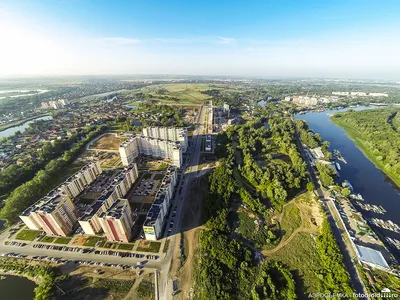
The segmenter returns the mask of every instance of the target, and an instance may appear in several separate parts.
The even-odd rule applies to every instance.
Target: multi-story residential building
[[[118,199],[105,211],[100,214],[98,218],[102,229],[106,236],[109,241],[129,242],[131,238],[131,232],[133,224],[133,221],[131,209],[128,200],[124,199]]]
[[[141,138],[138,136],[133,136],[120,145],[119,150],[120,155],[122,163],[122,164],[126,166],[132,163],[134,160],[139,154],[139,150],[138,141]]]
[[[165,140],[172,141],[179,141],[183,152],[185,153],[187,149],[188,143],[188,137],[187,128],[181,127],[144,127],[143,130],[143,136],[148,137]]]
[[[102,173],[102,170],[99,162],[95,162],[85,166],[80,170],[72,176],[65,181],[62,185],[60,185],[58,189],[64,194],[71,198],[75,198],[77,196],[89,185]]]
[[[139,141],[139,152],[145,155],[167,159],[171,159],[174,166],[180,167],[182,162],[182,149],[179,142],[159,139],[147,137],[141,137]]]
[[[50,101],[46,102],[41,102],[41,108],[46,109],[58,109],[62,108],[70,103],[69,102],[69,101],[65,99],[61,99],[61,100]]]
[[[121,158],[123,165],[129,165],[137,157],[139,153],[152,156],[161,158],[170,159],[175,166],[180,167],[182,163],[182,150],[180,142],[160,139],[142,136],[133,136],[126,141],[120,145],[119,150]]]
[[[117,199],[125,197],[128,192],[131,188],[138,177],[138,171],[136,163],[130,165],[123,170],[115,176],[114,181],[111,185],[104,187],[104,191],[103,191],[101,196],[86,210],[84,215],[79,219],[79,223],[82,228],[86,234],[94,235],[101,232],[102,228],[99,220],[99,216],[104,212],[110,208]]]
[[[67,236],[72,230],[76,222],[79,215],[77,210],[69,197],[53,191],[53,194],[49,194],[24,211],[20,217],[23,222],[31,229],[38,230],[43,229],[48,235],[59,236]]]
[[[213,132],[214,117],[213,112],[213,103],[211,99],[209,102],[208,110],[207,131],[208,134],[212,134]]]
[[[166,216],[171,205],[171,200],[173,196],[173,192],[177,182],[177,169],[171,165],[167,170],[160,187],[156,195],[151,207],[148,212],[144,223],[143,228],[144,233],[147,240],[156,240],[161,237],[163,225]]]

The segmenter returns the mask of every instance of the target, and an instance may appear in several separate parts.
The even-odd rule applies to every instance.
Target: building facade
[[[150,208],[147,214],[146,219],[143,226],[143,230],[145,235],[146,240],[156,240],[160,238],[162,234],[162,229],[164,224],[165,218],[171,205],[171,201],[173,196],[173,192],[177,182],[177,169],[171,165],[167,170],[160,187]]]
[[[138,155],[141,154],[167,159],[170,159],[175,166],[181,167],[182,161],[182,148],[180,142],[148,137],[144,136],[133,136],[126,141],[120,145],[119,150],[121,158],[122,164],[126,166],[127,165],[131,164]]]
[[[125,197],[128,192],[131,188],[139,176],[138,172],[137,165],[134,163],[125,168],[125,169],[115,176],[114,181],[111,185],[106,187],[99,198],[86,210],[84,215],[79,219],[79,223],[85,233],[85,234],[94,235],[102,231],[102,227],[99,218],[100,215],[106,211],[119,199]]]
[[[30,229],[39,230],[44,230],[48,235],[57,236],[66,236],[70,234],[78,218],[79,214],[73,203],[69,197],[58,193],[53,194],[55,195],[48,195],[43,198],[23,212],[20,218]]]
[[[113,203],[110,208],[103,212],[99,216],[99,221],[102,228],[106,236],[109,241],[116,241],[128,243],[131,239],[132,235],[131,233],[133,222],[131,210],[128,200],[124,199],[119,199]]]
[[[72,176],[65,181],[59,188],[60,191],[71,198],[75,198],[77,196],[88,186],[102,173],[102,170],[99,162],[95,162],[85,166],[80,170]]]
[[[187,149],[188,145],[188,137],[187,128],[181,127],[144,127],[142,131],[143,135],[143,136],[158,139],[171,141],[175,141],[179,142],[182,149],[182,152],[185,153]]]

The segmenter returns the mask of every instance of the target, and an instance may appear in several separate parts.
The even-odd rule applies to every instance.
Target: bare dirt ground
[[[111,150],[118,150],[119,146],[125,139],[117,136],[114,134],[108,134],[103,136],[99,139],[94,142],[90,147],[90,149],[94,149]]]
[[[184,240],[185,253],[187,257],[182,267],[181,265],[180,250],[180,242],[176,243],[175,245],[170,272],[172,279],[177,279],[179,282],[179,289],[181,292],[174,298],[178,300],[189,299],[191,294],[191,289],[193,288],[195,255],[198,245],[198,240],[200,232],[204,228],[201,220],[203,195],[207,194],[207,177],[195,178],[186,203],[185,203],[183,213],[182,224],[181,224]]]

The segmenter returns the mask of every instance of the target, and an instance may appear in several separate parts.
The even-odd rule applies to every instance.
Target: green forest
[[[260,110],[255,118],[242,125],[233,126],[226,132],[218,134],[216,154],[219,158],[219,164],[208,178],[209,192],[204,198],[204,208],[203,217],[206,228],[200,233],[195,270],[196,291],[194,299],[251,299],[255,300],[268,299],[306,299],[305,291],[342,292],[352,294],[349,276],[343,263],[343,259],[328,222],[324,221],[320,234],[312,240],[315,245],[318,269],[315,274],[315,281],[319,289],[314,291],[311,287],[304,287],[304,282],[298,275],[298,270],[292,268],[289,263],[285,263],[271,257],[263,258],[257,250],[268,244],[273,247],[279,239],[279,230],[273,230],[268,223],[271,212],[279,212],[283,205],[292,199],[298,191],[304,190],[307,184],[306,175],[306,166],[296,146],[294,126],[289,118],[283,116],[279,110]],[[232,217],[241,210],[249,211],[259,220],[259,227],[264,226],[261,234],[256,235],[247,230],[248,236],[236,233],[237,223],[245,222],[246,216]],[[296,257],[288,258],[295,261]]]
[[[334,114],[331,119],[336,124],[345,129],[348,135],[371,161],[393,180],[400,187],[400,116],[399,109],[391,108],[379,109],[357,111],[351,111]]]

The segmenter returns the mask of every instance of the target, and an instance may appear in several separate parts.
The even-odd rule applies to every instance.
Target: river
[[[122,90],[118,90],[106,92],[98,94],[90,95],[80,98],[81,99],[85,99],[96,98],[103,97],[113,94],[115,94],[120,93],[128,90],[124,89],[120,89]]]
[[[349,180],[353,187],[355,193],[360,193],[364,198],[366,203],[378,205],[382,205],[387,212],[383,215],[360,210],[364,217],[374,217],[386,220],[391,220],[395,223],[400,225],[400,189],[379,169],[370,161],[347,135],[345,131],[331,122],[329,114],[346,110],[330,110],[322,112],[312,112],[301,115],[297,115],[294,117],[307,121],[310,128],[321,135],[323,139],[330,142],[330,150],[337,149],[342,153],[343,157],[347,160],[347,164],[339,162],[341,166],[340,177],[340,183],[346,179]],[[384,229],[378,229],[381,234],[395,238],[400,239],[400,235]],[[362,110],[374,107],[358,107],[354,110]]]
[[[10,276],[6,275],[4,279],[0,280],[0,299],[5,299],[28,300],[32,300],[34,297],[34,289],[37,285],[32,281],[28,280],[27,278],[15,276]]]
[[[52,116],[42,116],[44,117],[39,117],[26,122],[16,126],[10,127],[2,131],[0,131],[0,138],[8,137],[9,136],[13,135],[18,131],[22,132],[26,130],[29,126],[29,124],[39,120],[51,120],[52,118]]]

